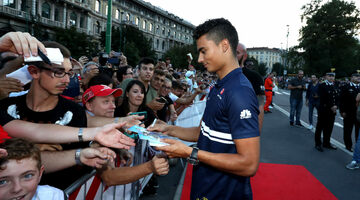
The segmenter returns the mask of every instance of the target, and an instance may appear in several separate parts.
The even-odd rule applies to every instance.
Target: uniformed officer
[[[326,74],[326,80],[319,85],[319,92],[320,104],[318,113],[318,117],[315,134],[315,147],[318,151],[322,152],[323,150],[322,146],[329,149],[336,150],[337,148],[331,144],[330,145],[330,140],[331,136],[336,113],[338,104],[338,99],[339,93],[337,89],[334,84],[335,76],[335,72],[330,72]],[[323,131],[323,142],[321,142],[321,134]]]
[[[343,121],[344,127],[343,126],[344,138],[344,142],[346,149],[352,152],[352,132],[354,124],[355,126],[355,134],[356,142],[359,135],[359,123],[356,119],[356,97],[357,95],[360,91],[360,74],[358,73],[353,73],[350,82],[345,84],[341,89],[340,94],[340,102],[339,107],[341,116],[343,117]]]

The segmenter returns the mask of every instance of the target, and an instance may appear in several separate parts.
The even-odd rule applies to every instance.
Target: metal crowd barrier
[[[129,188],[129,184],[125,185],[121,185],[108,187],[104,184],[102,184],[100,177],[96,173],[96,169],[90,173],[85,175],[79,179],[67,188],[64,191],[68,197],[69,200],[94,200],[92,199],[101,200],[138,200],[141,194],[143,189],[151,178],[152,174],[149,175],[135,182],[131,183],[131,197],[127,198],[125,195]],[[174,123],[175,125],[185,127],[198,126],[202,117],[204,111],[205,105],[205,101],[196,101],[194,104],[187,108],[179,115],[178,119]],[[134,157],[133,166],[146,162],[145,157],[145,149],[147,145],[147,141],[139,140],[137,145],[136,145],[133,153]],[[182,163],[182,164],[184,168],[184,163]],[[187,144],[191,145],[192,143]]]

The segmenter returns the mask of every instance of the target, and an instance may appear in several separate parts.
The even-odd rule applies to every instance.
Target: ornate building
[[[284,60],[282,56],[283,54],[283,50],[275,48],[261,47],[255,47],[253,48],[247,48],[247,50],[249,57],[253,57],[254,58],[260,63],[264,63],[268,69],[269,72],[273,71],[272,70],[273,64],[278,63],[282,63],[280,64],[285,65]]]
[[[0,28],[10,27],[18,31],[33,31],[33,27],[36,26],[50,35],[53,33],[52,28],[55,27],[67,28],[74,25],[78,31],[99,37],[101,32],[105,30],[106,26],[108,5],[106,0],[0,0]],[[147,38],[151,39],[153,48],[159,57],[166,51],[173,46],[178,45],[193,44],[192,34],[195,26],[188,22],[162,9],[142,0],[113,0],[112,9],[112,27],[118,27],[125,25],[130,25],[136,27],[144,33]]]

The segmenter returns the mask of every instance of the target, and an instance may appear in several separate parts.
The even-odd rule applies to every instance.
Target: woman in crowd
[[[146,112],[146,117],[145,115],[144,123],[146,127],[150,125],[154,120],[156,117],[154,113],[150,108],[145,105],[146,100],[145,91],[145,87],[141,81],[137,80],[133,80],[131,81],[130,81],[125,90],[124,99],[123,97],[123,102],[120,106],[116,108],[115,113],[115,117],[123,117],[131,113],[138,112]]]

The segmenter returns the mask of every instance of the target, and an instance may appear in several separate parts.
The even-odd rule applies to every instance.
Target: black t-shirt
[[[244,74],[250,82],[251,83],[256,95],[264,95],[264,81],[261,75],[257,72],[253,70],[246,68],[248,67],[243,67],[242,69]]]
[[[168,107],[169,105],[173,104],[173,102],[169,96],[168,95],[166,96],[159,96],[165,98],[166,100],[166,101],[163,108],[157,111],[157,115],[159,119],[165,122],[166,122],[166,118]]]
[[[307,88],[303,86],[307,85],[306,84],[305,80],[304,79],[300,79],[297,77],[293,78],[290,82],[290,86],[291,85],[295,87],[300,85],[304,87],[301,89],[295,88],[297,89],[291,89],[290,96],[290,98],[297,99],[302,99],[303,97],[303,91]]]
[[[12,117],[14,118],[36,123],[49,124],[54,124],[70,126],[77,127],[87,127],[87,120],[84,108],[77,104],[60,96],[58,103],[54,109],[48,111],[42,112],[37,112],[32,110],[27,107],[26,100],[26,95],[23,96],[6,98],[0,102],[0,110],[4,111]],[[41,181],[41,184],[45,184],[53,186],[63,190],[69,186],[79,178],[86,173],[90,172],[91,169],[87,167],[80,167],[76,166],[74,167],[68,168],[60,171],[48,174],[44,174]],[[62,144],[63,150],[79,148],[84,148],[88,146],[88,143],[73,143],[69,144]]]
[[[4,126],[9,122],[13,120],[14,120],[14,118],[7,114],[4,110],[0,110],[0,126]]]

